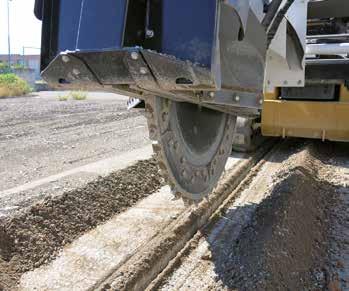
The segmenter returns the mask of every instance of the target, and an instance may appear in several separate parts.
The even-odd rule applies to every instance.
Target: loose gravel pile
[[[318,171],[325,167],[320,162],[308,156],[309,160],[303,161],[280,174],[280,180],[275,185],[270,196],[258,205],[251,222],[242,232],[230,251],[230,255],[224,263],[224,267],[218,272],[221,288],[225,289],[250,290],[323,290],[334,284],[330,269],[331,264],[330,252],[333,241],[331,231],[333,223],[333,213],[338,205],[338,187],[324,179]]]
[[[153,159],[145,161],[140,161],[135,165],[123,170],[118,171],[106,177],[102,177],[82,188],[67,192],[61,196],[48,198],[23,211],[14,217],[0,222],[0,290],[11,290],[23,273],[48,263],[56,256],[61,248],[89,230],[106,221],[115,215],[134,205],[139,200],[158,190],[163,184],[163,178],[159,175],[156,161]]]

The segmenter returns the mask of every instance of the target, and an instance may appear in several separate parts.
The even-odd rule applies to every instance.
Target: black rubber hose
[[[43,0],[35,0],[34,13],[37,18],[37,19],[42,20],[43,16]]]
[[[287,0],[285,4],[280,8],[270,26],[268,30],[267,31],[267,36],[268,40],[267,43],[267,47],[269,47],[271,43],[274,38],[277,31],[281,23],[281,22],[288,11],[290,7],[294,2],[296,0]]]
[[[262,22],[262,24],[265,28],[267,30],[275,17],[283,0],[273,0],[268,6],[268,8],[265,16]]]

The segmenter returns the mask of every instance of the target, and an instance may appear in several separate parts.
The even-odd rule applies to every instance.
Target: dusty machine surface
[[[198,201],[211,192],[219,180],[232,147],[237,115],[247,122],[240,122],[240,143],[244,145],[255,123],[261,124],[263,134],[267,136],[295,136],[342,140],[349,140],[348,117],[349,44],[349,2],[345,0],[318,1],[294,0],[120,0],[36,0],[35,14],[43,22],[41,64],[43,78],[51,84],[64,89],[77,88],[105,90],[121,93],[130,97],[129,107],[142,106],[144,100],[148,119],[149,133],[162,170],[175,195],[191,200]]]
[[[262,115],[262,131],[264,135],[285,137],[290,136],[313,138],[325,140],[344,141],[349,141],[348,113],[349,105],[349,1],[334,0],[326,1],[314,1],[308,3],[307,29],[299,29],[306,24],[299,21],[298,16],[306,11],[296,7],[287,14],[288,25],[285,19],[279,29],[268,51],[265,82],[265,97]],[[293,30],[302,32],[301,41],[296,47],[288,38],[292,37],[293,33],[284,34]]]

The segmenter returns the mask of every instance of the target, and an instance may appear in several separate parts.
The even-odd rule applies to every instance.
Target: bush
[[[87,97],[87,93],[82,91],[75,91],[73,92],[72,92],[69,94],[72,99],[77,100],[85,100]]]
[[[87,93],[83,91],[72,91],[65,95],[59,95],[58,98],[59,101],[66,101],[70,99],[77,100],[86,100],[87,98]]]
[[[11,70],[7,63],[0,62],[0,74],[5,74],[10,73]]]
[[[58,98],[59,101],[67,101],[69,98],[69,96],[67,95],[59,95]]]
[[[12,65],[11,66],[12,70],[13,69],[21,70],[30,69],[22,64],[14,64]]]
[[[1,62],[0,60],[0,74],[10,74],[13,69],[18,70],[24,70],[29,68],[27,67],[22,64],[12,64],[11,67],[5,62]]]
[[[0,98],[3,97],[21,96],[27,94],[32,91],[31,90],[31,89],[27,82],[14,74],[10,73],[6,74],[0,74]]]

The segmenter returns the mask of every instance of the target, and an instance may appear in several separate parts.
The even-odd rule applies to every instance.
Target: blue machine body
[[[175,0],[152,1],[151,7],[144,1],[120,0],[45,0],[43,19],[51,22],[50,30],[43,31],[43,44],[54,43],[45,54],[50,58],[43,63],[47,65],[55,55],[65,51],[97,51],[118,49],[128,47],[140,47],[161,53],[171,55],[183,60],[188,60],[210,68],[212,60],[212,50],[214,41],[217,4],[215,0]],[[146,31],[150,29],[153,33],[152,39],[147,38]]]

